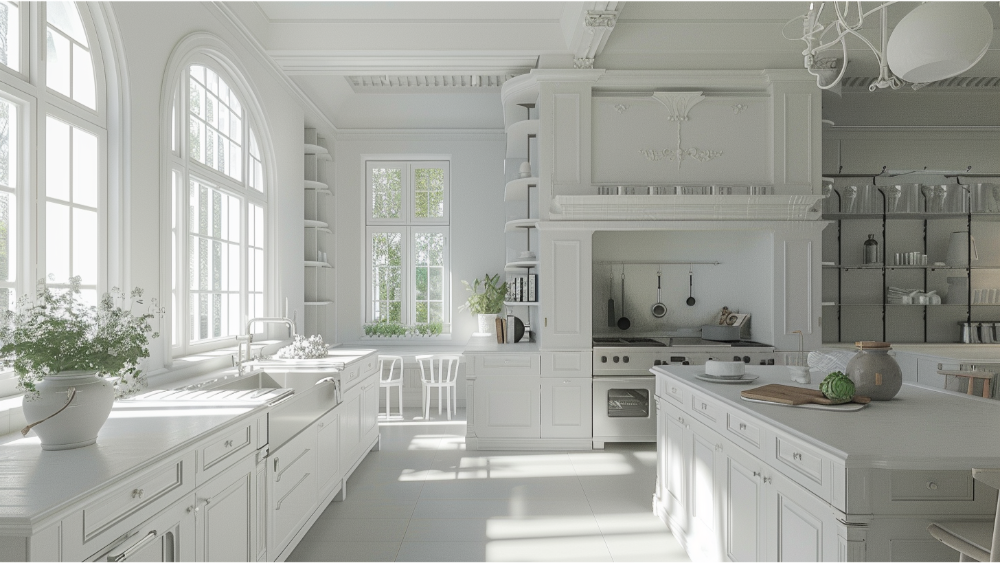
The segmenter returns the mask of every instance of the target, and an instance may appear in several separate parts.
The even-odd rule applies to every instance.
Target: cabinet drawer
[[[273,498],[280,498],[290,491],[307,474],[315,474],[316,468],[316,457],[315,430],[311,427],[294,438],[269,459],[271,479],[273,483]]]
[[[897,470],[890,473],[890,493],[892,501],[974,501],[974,482],[970,471],[935,471],[913,470]]]
[[[824,458],[819,452],[791,438],[780,436],[775,436],[775,458],[779,465],[779,469],[783,467],[792,469],[794,472],[789,476],[795,479],[796,475],[805,476],[817,484],[824,485]]]
[[[378,363],[376,354],[361,359],[359,363],[361,380],[372,374],[378,371]]]
[[[542,354],[543,367],[541,374],[543,378],[592,378],[593,367],[592,362],[592,352],[548,352]]]
[[[253,420],[222,432],[208,443],[199,449],[198,484],[205,482],[234,464],[244,456],[254,451],[257,440],[257,421]]]
[[[476,356],[476,375],[540,375],[540,355],[536,354],[485,354]]]
[[[341,373],[341,388],[345,391],[351,388],[360,382],[362,378],[360,375],[361,374],[360,365],[356,363],[346,367]]]
[[[727,429],[730,436],[736,435],[739,439],[735,441],[743,446],[750,445],[757,449],[760,448],[762,432],[759,426],[748,420],[731,412],[727,413]]]
[[[669,400],[682,408],[685,404],[685,392],[684,388],[671,378],[656,377],[656,392],[659,396]]]
[[[718,423],[722,418],[724,413],[720,405],[700,394],[691,392],[690,407],[693,413],[711,423]]]
[[[184,460],[177,460],[130,482],[83,509],[84,536],[87,541],[114,524],[126,518],[133,522],[144,520],[137,515],[156,500],[185,489],[193,489],[193,482],[185,482]]]

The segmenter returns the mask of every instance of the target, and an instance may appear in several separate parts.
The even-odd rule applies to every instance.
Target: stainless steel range
[[[654,397],[655,377],[649,372],[653,366],[674,364],[687,365],[702,365],[709,359],[741,361],[750,364],[775,364],[774,347],[750,341],[718,342],[688,337],[641,338],[594,337],[593,342],[593,449],[603,449],[605,442],[656,442],[656,422]]]

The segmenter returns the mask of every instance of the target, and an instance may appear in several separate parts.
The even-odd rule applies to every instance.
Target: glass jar
[[[901,369],[895,359],[887,354],[891,349],[890,344],[885,342],[862,341],[856,343],[858,352],[848,363],[845,370],[847,375],[855,384],[856,394],[868,397],[874,400],[889,400],[896,396],[902,385],[902,376]]]

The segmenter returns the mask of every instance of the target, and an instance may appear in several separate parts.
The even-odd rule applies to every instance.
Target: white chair
[[[399,356],[385,355],[379,355],[378,358],[379,363],[380,387],[385,389],[385,403],[386,409],[385,416],[387,420],[391,415],[391,388],[394,387],[398,389],[399,416],[403,418],[403,409],[402,392],[403,380],[402,376],[403,364],[403,358]],[[384,366],[388,361],[389,369],[388,373],[385,372]]]
[[[421,370],[422,394],[422,401],[425,420],[429,419],[430,405],[430,391],[433,387],[438,389],[438,414],[441,414],[442,400],[442,389],[444,390],[447,402],[447,416],[450,421],[454,411],[457,415],[457,396],[453,397],[457,392],[457,374],[461,356],[453,355],[422,355],[415,357]]]
[[[998,499],[997,514],[994,521],[950,521],[930,524],[927,529],[932,536],[960,553],[960,561],[970,561],[995,562],[1000,561],[1000,499]],[[993,488],[1000,489],[1000,469],[973,469],[973,478]]]

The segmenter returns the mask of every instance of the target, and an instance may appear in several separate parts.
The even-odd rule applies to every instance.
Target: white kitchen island
[[[906,383],[893,401],[872,403],[858,412],[840,412],[748,402],[740,399],[740,391],[769,383],[792,384],[785,366],[747,366],[747,372],[760,378],[750,384],[719,384],[695,379],[704,366],[664,366],[655,368],[656,380],[658,473],[653,503],[655,513],[666,522],[693,560],[762,560],[766,561],[873,560],[936,561],[957,560],[959,554],[930,537],[925,528],[932,521],[991,519],[997,508],[997,492],[972,480],[972,467],[1000,467],[1000,407],[995,401],[957,395]]]

